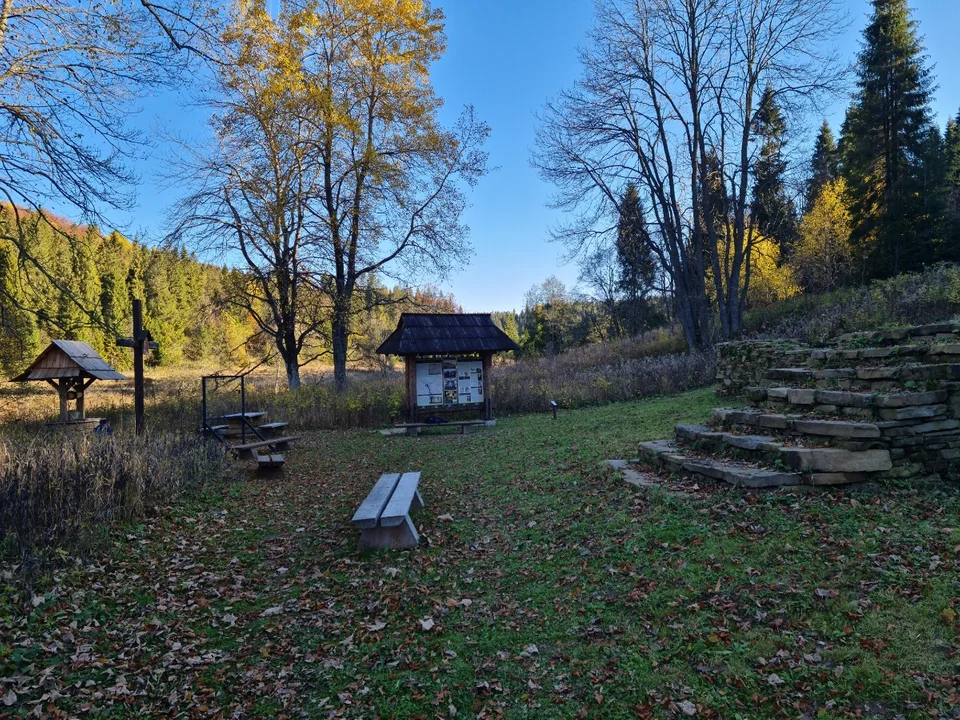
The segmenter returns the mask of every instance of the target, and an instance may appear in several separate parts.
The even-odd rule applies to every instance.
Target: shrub
[[[894,278],[875,281],[868,285],[819,295],[805,294],[779,304],[748,311],[744,323],[747,334],[753,337],[794,339],[817,346],[842,333],[903,325],[920,324],[945,320],[960,313],[960,266],[941,263],[922,272],[903,274]]]
[[[121,435],[103,438],[88,435],[44,436],[29,441],[25,438],[9,437],[0,440],[0,541],[17,552],[27,576],[43,562],[45,552],[82,545],[96,529],[110,523],[128,521],[178,497],[182,491],[233,477],[236,470],[220,447],[197,438],[164,434],[140,437]]]
[[[712,384],[715,376],[715,357],[713,353],[677,353],[657,356],[635,357],[617,354],[615,346],[605,346],[606,354],[599,352],[600,345],[552,357],[524,360],[496,369],[493,375],[493,395],[498,413],[521,413],[544,410],[552,399],[562,406],[570,408],[602,404],[658,394],[671,394]]]

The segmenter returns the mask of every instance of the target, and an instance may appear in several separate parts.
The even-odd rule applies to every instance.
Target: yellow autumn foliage
[[[803,217],[800,224],[800,239],[795,250],[792,260],[798,279],[806,290],[812,292],[827,292],[840,286],[851,276],[863,253],[857,249],[851,241],[851,217],[845,181],[841,178],[824,185],[812,206]]]
[[[780,263],[780,247],[774,239],[754,234],[750,249],[750,276],[747,294],[747,307],[753,307],[765,305],[785,300],[800,293],[801,289],[795,279],[793,270],[789,265]],[[707,290],[712,302],[717,301],[712,269],[707,272]],[[741,273],[740,284],[742,290],[745,273]],[[732,261],[732,246],[729,250],[730,263]]]

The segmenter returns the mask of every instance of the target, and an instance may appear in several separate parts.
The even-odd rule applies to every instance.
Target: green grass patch
[[[69,558],[25,603],[9,577],[0,605],[0,690],[4,711],[26,716],[36,705],[69,714],[180,716],[432,717],[675,717],[694,706],[699,717],[932,717],[957,707],[960,666],[960,502],[955,491],[894,485],[872,492],[746,492],[720,486],[688,498],[636,489],[602,464],[604,458],[633,457],[639,441],[667,436],[675,423],[704,421],[716,400],[711,390],[546,415],[514,416],[467,437],[442,428],[417,438],[385,437],[370,431],[309,432],[291,453],[282,474],[211,488],[111,536],[108,544],[82,559]],[[425,508],[414,516],[424,542],[414,551],[361,553],[349,518],[381,472],[420,470]]]

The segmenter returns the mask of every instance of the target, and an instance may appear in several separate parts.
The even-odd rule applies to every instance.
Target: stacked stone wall
[[[805,364],[810,354],[810,348],[788,341],[742,341],[717,344],[717,394],[726,397],[741,395],[747,387],[758,385],[766,371],[773,368],[790,367],[797,363]]]

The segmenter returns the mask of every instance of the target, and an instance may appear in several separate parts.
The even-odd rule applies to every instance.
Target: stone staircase
[[[792,367],[754,367],[751,382],[739,378],[746,408],[715,408],[709,425],[680,425],[675,428],[675,439],[640,443],[640,461],[661,471],[696,475],[748,488],[800,485],[831,486],[881,479],[905,479],[937,476],[952,480],[960,476],[960,352],[960,324],[944,323],[840,336],[828,347],[770,351],[770,344],[728,343],[720,347],[720,366],[734,366],[738,357],[788,359],[798,364]]]

